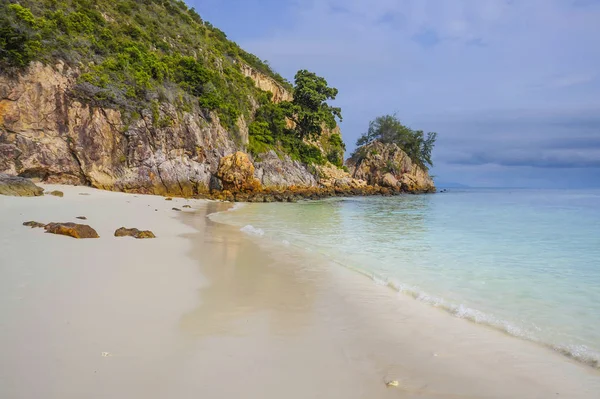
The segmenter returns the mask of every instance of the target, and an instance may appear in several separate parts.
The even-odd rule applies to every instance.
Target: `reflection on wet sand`
[[[198,307],[182,317],[181,327],[186,334],[194,335],[231,334],[244,334],[244,320],[252,315],[268,318],[269,333],[277,335],[297,334],[310,322],[311,314],[318,285],[314,273],[308,269],[296,270],[284,259],[275,259],[277,253],[269,253],[259,250],[258,246],[233,227],[215,224],[206,216],[212,213],[227,210],[231,205],[220,203],[210,203],[207,207],[187,216],[185,222],[200,231],[187,237],[194,241],[191,256],[200,261],[202,274],[207,278],[208,284],[200,289],[200,303]],[[303,284],[297,284],[300,278]]]
[[[211,222],[206,215],[227,209],[230,205],[211,203],[195,214],[181,215],[186,224],[199,231],[186,237],[192,241],[192,254],[208,282],[199,291],[199,305],[181,317],[179,329],[187,337],[185,373],[202,391],[198,393],[204,397],[289,398],[462,398],[540,398],[560,396],[585,399],[595,397],[600,383],[597,375],[544,349],[453,317],[412,299],[374,284],[363,276],[332,264],[320,255],[291,245],[287,248],[265,237],[256,240],[240,232],[239,228]],[[313,220],[322,226],[326,217],[339,218],[335,204],[327,204],[320,209],[311,203],[303,211],[322,216]],[[271,206],[253,209],[249,207],[250,212],[275,212]],[[388,387],[385,381],[398,381],[398,386]],[[297,212],[296,218],[306,217],[306,213]],[[289,221],[282,217],[278,222],[284,225]]]

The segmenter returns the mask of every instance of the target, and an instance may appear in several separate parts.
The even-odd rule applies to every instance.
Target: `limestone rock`
[[[156,238],[152,231],[147,230],[141,231],[136,228],[129,228],[121,227],[115,231],[114,236],[117,237],[131,236],[137,239]]]
[[[270,188],[276,188],[280,189],[294,186],[301,187],[313,187],[317,185],[316,177],[309,171],[305,165],[297,161],[293,161],[289,156],[285,155],[280,157],[273,150],[260,155],[260,161],[255,162],[255,171],[254,175],[261,183],[263,187]]]
[[[49,195],[55,196],[57,197],[61,197],[61,199],[64,195],[63,191],[55,190],[51,192],[50,191]]]
[[[39,196],[43,195],[43,189],[37,186],[32,182],[28,179],[24,178],[0,173],[0,195],[19,196]]]
[[[276,103],[284,101],[292,101],[292,94],[279,83],[269,76],[265,75],[248,65],[241,62],[240,66],[242,72],[246,77],[250,77],[254,82],[256,86],[262,90],[271,92],[273,95],[272,99]]]
[[[401,190],[405,192],[420,193],[435,192],[435,186],[433,181],[426,170],[412,162],[409,156],[395,144],[386,144],[376,141],[358,149],[346,163],[351,175],[356,179],[365,180],[370,186],[380,186],[388,188],[396,188],[398,184]],[[395,186],[393,178],[397,181]]]
[[[398,181],[394,175],[390,173],[385,173],[382,178],[382,186],[390,188],[396,188],[398,185]]]
[[[86,238],[99,238],[99,236],[95,230],[88,225],[77,224],[68,222],[70,223],[49,223],[44,227],[47,233],[57,234],[64,235],[79,239]]]
[[[34,221],[27,221],[29,222],[24,222],[23,225],[26,226],[33,228],[43,228],[47,225],[45,224]]]
[[[77,77],[81,71],[61,63],[50,65],[35,62],[20,73],[11,75],[0,72],[0,173],[38,178],[47,183],[84,184],[103,189],[151,194],[189,196],[207,193],[211,176],[215,173],[220,157],[233,153],[237,147],[230,133],[222,127],[216,114],[207,114],[196,108],[186,111],[177,110],[171,103],[161,103],[158,108],[158,120],[172,120],[168,126],[157,126],[152,111],[148,109],[142,110],[140,119],[127,123],[119,109],[105,108],[81,103],[72,93],[77,87]]]
[[[251,191],[260,188],[260,182],[254,176],[255,170],[254,166],[249,157],[246,153],[239,151],[231,155],[221,158],[217,172],[217,177],[221,179],[225,190],[242,191]]]

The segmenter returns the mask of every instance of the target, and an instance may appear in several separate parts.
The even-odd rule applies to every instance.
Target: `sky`
[[[326,78],[330,85],[340,90],[334,105],[341,107],[344,119],[340,126],[350,153],[358,137],[367,130],[369,121],[380,115],[396,113],[403,123],[413,128],[438,133],[432,172],[439,184],[458,183],[476,187],[521,187],[566,188],[600,187],[600,0],[187,0],[200,14],[245,49],[268,61],[275,70],[292,82],[297,69],[308,69]]]

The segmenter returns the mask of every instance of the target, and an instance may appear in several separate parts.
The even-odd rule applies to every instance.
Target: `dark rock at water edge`
[[[64,235],[79,239],[88,238],[99,238],[99,236],[95,230],[91,227],[89,225],[85,225],[68,222],[69,223],[50,223],[45,226],[45,232],[55,234]]]
[[[39,196],[43,195],[44,190],[40,187],[36,186],[31,180],[21,177],[0,173],[0,195],[17,196]]]

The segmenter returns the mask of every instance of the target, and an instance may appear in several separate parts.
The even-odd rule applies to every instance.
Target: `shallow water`
[[[337,263],[368,275],[377,283],[388,286],[465,319],[497,328],[517,336],[549,346],[588,364],[599,367],[600,353],[600,191],[461,189],[435,195],[339,199],[291,204],[250,204],[213,216],[218,221],[236,225],[246,234],[319,253]]]

